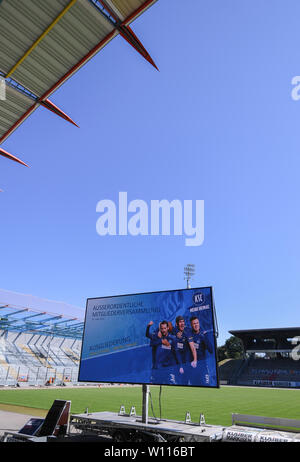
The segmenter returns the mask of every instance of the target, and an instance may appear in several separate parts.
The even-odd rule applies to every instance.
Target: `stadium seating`
[[[262,386],[300,388],[300,364],[292,359],[283,357],[274,359],[258,358],[253,357],[253,358],[243,360],[238,370],[233,368],[233,364],[228,369],[226,377],[227,382],[235,385]],[[220,367],[220,378],[224,377],[227,372]]]
[[[25,333],[19,334],[12,332],[7,332],[4,339],[2,334],[0,345],[0,386],[12,385],[17,386],[27,384],[28,386],[51,385],[63,385],[66,383],[77,383],[81,341],[72,339],[65,339],[42,336],[33,336]]]
[[[220,381],[221,381],[226,384],[234,384],[235,380],[235,379],[239,373],[240,370],[244,363],[243,359],[230,359],[219,364],[219,375]]]

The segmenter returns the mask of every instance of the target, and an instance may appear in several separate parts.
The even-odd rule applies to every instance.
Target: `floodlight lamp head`
[[[184,268],[184,274],[189,277],[190,276],[195,274],[195,265],[191,264],[189,264],[185,267]]]
[[[192,277],[195,273],[195,265],[193,264],[187,264],[186,268],[185,266],[184,269],[184,275],[185,275],[184,279],[187,280],[187,287],[188,289],[191,288],[190,283],[190,279],[191,281]]]

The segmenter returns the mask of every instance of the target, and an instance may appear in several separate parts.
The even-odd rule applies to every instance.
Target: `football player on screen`
[[[152,333],[150,331],[151,326],[153,325],[153,321],[149,322],[146,329],[146,337],[150,339],[150,345],[152,348],[152,366],[151,383],[156,384],[175,384],[178,373],[183,374],[184,370],[182,366],[182,361],[177,349],[177,340],[175,336],[170,334],[169,329],[169,323],[165,320],[159,323],[159,330]]]
[[[192,332],[193,343],[196,351],[197,357],[197,363],[195,368],[193,357],[191,357],[191,366],[189,370],[189,384],[194,386],[201,385],[205,386],[209,385],[210,377],[206,359],[206,352],[212,353],[213,349],[206,332],[201,332],[199,319],[194,315],[190,320]]]
[[[197,364],[197,353],[194,345],[192,332],[190,328],[185,325],[185,321],[183,316],[176,316],[176,327],[173,327],[172,334],[175,335],[177,340],[176,344],[176,348],[178,351],[179,356],[180,354],[182,364],[184,365],[190,362],[192,367],[196,368]],[[188,372],[190,367],[184,367],[184,374],[178,374],[176,379],[176,383],[180,385],[187,385],[189,380],[189,376]],[[191,362],[190,357],[193,357]]]

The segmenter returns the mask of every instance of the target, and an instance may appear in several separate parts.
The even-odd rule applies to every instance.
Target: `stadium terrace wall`
[[[0,386],[7,386],[30,385],[34,386],[53,385],[62,385],[70,383],[77,383],[79,362],[81,346],[81,340],[45,336],[41,335],[26,333],[11,332],[0,330]]]

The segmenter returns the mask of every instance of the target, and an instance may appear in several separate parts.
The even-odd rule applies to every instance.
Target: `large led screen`
[[[198,288],[87,299],[87,303],[79,373],[79,382],[99,382],[168,385],[204,387],[219,387],[217,367],[215,325],[212,287]]]

